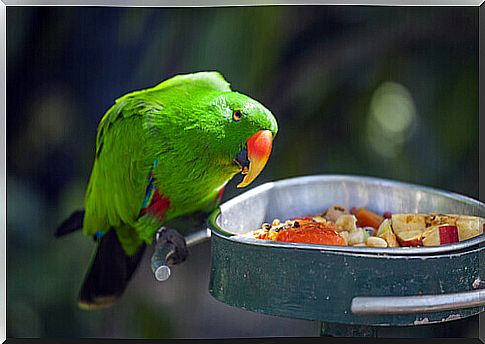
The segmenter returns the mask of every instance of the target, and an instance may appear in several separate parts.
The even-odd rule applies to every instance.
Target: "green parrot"
[[[58,237],[82,228],[84,234],[97,240],[97,248],[79,295],[78,304],[82,309],[97,309],[110,306],[120,297],[142,257],[146,245],[151,244],[158,230],[169,221],[189,214],[208,213],[217,207],[227,182],[240,172],[245,176],[238,187],[244,187],[250,184],[263,169],[270,156],[273,141],[278,129],[276,120],[270,111],[252,98],[231,90],[230,85],[218,72],[201,72],[193,74],[178,75],[162,82],[155,87],[130,93],[119,98],[103,117],[98,127],[95,158],[85,197],[85,209],[72,214],[55,232]]]

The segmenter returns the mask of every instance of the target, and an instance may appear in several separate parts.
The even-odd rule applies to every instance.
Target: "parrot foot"
[[[165,281],[170,277],[171,273],[170,265],[171,266],[182,263],[188,257],[188,252],[186,242],[184,237],[174,229],[162,227],[156,234],[156,243],[154,252],[151,259],[151,267],[155,277],[159,281]]]
[[[174,265],[179,264],[185,261],[188,255],[188,251],[185,239],[186,238],[177,231],[178,230],[163,227],[157,234],[157,243],[155,247],[155,251],[154,256],[158,252],[165,252],[165,263],[169,265]]]

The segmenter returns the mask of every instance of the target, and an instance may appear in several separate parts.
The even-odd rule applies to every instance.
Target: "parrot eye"
[[[234,110],[233,115],[233,120],[236,121],[240,121],[242,116],[242,112],[239,110]]]

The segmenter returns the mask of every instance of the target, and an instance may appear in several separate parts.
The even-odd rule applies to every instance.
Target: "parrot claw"
[[[171,249],[166,256],[166,262],[170,265],[174,265],[179,264],[185,261],[188,255],[188,251],[185,239],[186,238],[177,231],[178,230],[163,227],[157,234],[157,243],[155,249],[159,248],[163,249],[163,247]]]
[[[162,227],[156,234],[156,243],[154,252],[151,259],[152,270],[157,280],[164,281],[168,279],[171,273],[170,266],[182,263],[188,257],[188,250],[184,236],[183,236],[174,229]]]

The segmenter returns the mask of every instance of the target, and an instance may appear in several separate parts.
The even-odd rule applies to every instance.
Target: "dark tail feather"
[[[145,249],[145,243],[134,256],[126,256],[114,230],[110,230],[101,239],[93,262],[83,283],[79,296],[79,307],[83,309],[90,310],[105,308],[111,306],[124,291],[129,281],[140,262]]]
[[[85,213],[84,210],[78,210],[71,214],[70,217],[65,220],[56,230],[55,234],[54,234],[57,238],[73,232],[82,228],[84,216]]]

